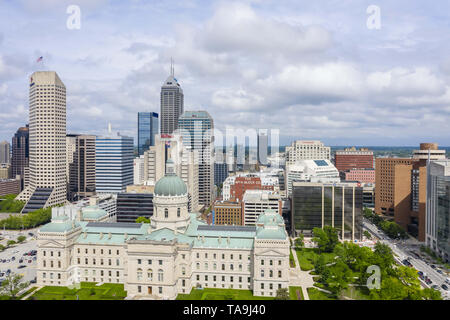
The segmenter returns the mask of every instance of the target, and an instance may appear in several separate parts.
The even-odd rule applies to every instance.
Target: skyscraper
[[[20,127],[15,134],[12,139],[12,157],[11,161],[12,171],[12,177],[14,178],[18,175],[20,175],[23,181],[25,173],[25,168],[28,168],[29,164],[29,126],[28,124],[24,127]],[[22,184],[22,189],[24,187]]]
[[[166,80],[163,85],[161,89],[161,108],[160,112],[161,118],[161,134],[172,134],[178,127],[178,121],[179,117],[183,114],[184,110],[184,98],[183,91],[180,85],[174,75],[173,66],[171,69],[171,74]]]
[[[41,208],[63,203],[66,199],[66,87],[55,71],[39,71],[32,74],[29,87],[29,103],[30,107],[29,118],[29,184],[18,197],[18,200],[28,201],[22,212],[24,213]]]
[[[292,165],[301,160],[330,160],[331,148],[326,146],[320,141],[313,141],[297,140],[292,143],[291,146],[286,146],[285,152],[286,154],[286,166]]]
[[[5,141],[1,141],[3,142],[0,142],[0,163],[5,164],[9,164],[10,162],[10,146],[9,142]]]
[[[139,112],[138,115],[138,156],[143,155],[145,151],[149,149],[149,147],[155,145],[155,135],[158,134],[159,128],[158,118],[158,114],[154,112]]]
[[[198,152],[199,158],[199,203],[202,205],[209,206],[213,200],[214,182],[214,138],[213,131],[214,125],[212,117],[205,111],[187,111],[178,119],[178,127],[183,138],[183,143],[186,147]]]
[[[258,159],[258,163],[262,165],[267,165],[268,141],[268,139],[267,130],[259,130],[257,140],[257,150],[258,154],[257,159]]]
[[[68,157],[68,198],[71,202],[77,200],[94,195],[95,191],[95,181],[96,177],[95,175],[96,151],[95,147],[96,143],[96,137],[92,135],[68,135],[68,139],[73,137],[73,144],[74,142],[73,150],[71,150],[72,154]]]
[[[96,181],[95,185],[97,193],[118,193],[126,191],[126,185],[133,185],[133,176],[134,140],[132,137],[120,136],[119,134],[113,135],[110,131],[108,136],[100,137],[96,137],[96,144],[95,148],[96,152],[96,160],[95,169]]]

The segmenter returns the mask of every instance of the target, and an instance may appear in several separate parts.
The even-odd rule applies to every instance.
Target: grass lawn
[[[307,288],[307,290],[310,300],[336,300],[332,295],[321,291],[315,288]]]
[[[357,300],[370,300],[369,296],[368,289],[364,287],[359,287],[349,286],[347,289],[342,292],[343,295],[350,298]]]
[[[33,294],[28,300],[77,300],[77,294],[80,300],[123,300],[127,295],[126,290],[125,292],[123,284],[111,284],[107,283],[100,286],[96,286],[95,283],[89,282],[81,282],[81,289],[71,289],[67,287],[51,286],[47,286],[42,288]]]
[[[314,268],[314,261],[319,257],[318,248],[304,248],[300,249],[296,250],[297,255],[300,265],[301,270],[306,271],[313,270]],[[325,257],[325,263],[329,263],[333,261],[336,255],[333,253],[321,253],[320,255]]]
[[[225,289],[208,288],[202,289],[197,289],[193,288],[190,294],[179,294],[175,300],[274,300],[274,297],[258,297],[254,296],[251,290]]]
[[[302,287],[296,286],[292,286],[290,287],[289,288],[290,299],[292,300],[304,300],[304,296],[303,294]],[[300,296],[302,298],[298,299],[297,294],[297,290],[299,291],[300,295]]]
[[[290,255],[289,259],[290,263],[290,267],[291,267],[295,268],[296,266],[294,257],[292,253],[292,250],[288,250],[290,251]]]
[[[18,299],[21,299],[36,289],[37,289],[37,287],[33,287],[29,289],[25,292],[19,296],[18,295]]]

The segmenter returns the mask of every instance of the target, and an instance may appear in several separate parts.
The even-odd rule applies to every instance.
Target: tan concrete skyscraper
[[[27,202],[22,212],[26,213],[37,209],[66,202],[66,88],[55,71],[39,71],[32,74],[30,78],[29,95],[29,184],[17,198]]]

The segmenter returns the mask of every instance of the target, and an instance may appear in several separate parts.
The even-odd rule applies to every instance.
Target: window
[[[152,265],[150,264],[152,264],[152,260],[148,260],[148,264]]]
[[[186,269],[183,265],[182,270],[182,275],[184,276],[186,273]]]
[[[234,268],[233,264],[230,264],[230,270],[234,270]]]
[[[159,260],[159,265],[162,265],[163,264],[163,260]]]
[[[141,286],[136,287],[138,288],[138,292],[141,293]]]
[[[273,264],[273,260],[270,260],[269,263],[271,267]]]
[[[273,285],[271,282],[269,285],[269,289],[272,290],[273,289]]]
[[[217,263],[213,263],[213,270],[216,270],[217,268]]]
[[[137,269],[137,279],[138,281],[142,280],[142,272],[143,274],[142,269],[138,268],[140,269]]]
[[[265,270],[261,269],[261,277],[264,277],[264,271]]]
[[[138,259],[137,262],[139,264],[141,264],[141,259]]]
[[[208,263],[206,263],[204,264],[205,270],[208,270]]]
[[[279,267],[280,266],[282,265],[282,261],[280,259],[278,262]]]
[[[177,210],[177,217],[180,217],[181,213],[181,211],[179,207]]]
[[[261,283],[261,289],[264,289],[264,283]]]
[[[222,264],[222,269],[224,272],[225,268],[225,264]]]
[[[168,210],[166,207],[165,212],[165,218],[168,218]]]
[[[200,268],[200,263],[197,262],[196,265],[196,269],[199,270]]]
[[[269,277],[272,278],[273,276],[273,270],[270,270],[269,273]]]
[[[162,294],[163,290],[163,288],[161,287],[159,287],[159,293]]]
[[[164,270],[160,269],[158,271],[158,280],[159,282],[163,282],[163,271]]]
[[[147,274],[148,280],[152,281],[153,279],[153,273],[152,269],[148,269],[147,272]]]
[[[278,277],[281,278],[282,278],[282,272],[280,269],[278,272]]]

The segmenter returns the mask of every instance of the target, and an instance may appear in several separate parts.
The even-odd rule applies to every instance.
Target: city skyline
[[[117,1],[78,1],[82,16],[80,30],[69,30],[66,25],[68,2],[47,0],[37,5],[30,1],[2,2],[0,13],[0,107],[4,116],[0,118],[0,140],[10,141],[17,129],[28,123],[27,88],[30,74],[39,69],[57,71],[67,88],[67,133],[103,135],[108,122],[112,122],[113,130],[137,139],[135,119],[138,112],[158,112],[160,88],[170,72],[170,57],[175,59],[175,76],[183,88],[185,96],[185,110],[205,110],[210,113],[218,129],[223,131],[227,127],[280,129],[280,145],[289,145],[294,139],[319,140],[328,145],[415,146],[424,141],[435,142],[444,147],[449,145],[450,132],[444,128],[449,119],[450,89],[450,62],[441,47],[449,36],[438,29],[445,23],[445,3],[438,9],[398,0],[395,4],[380,0],[381,30],[369,30],[366,25],[368,3],[335,4],[325,1],[319,5],[282,2],[273,11],[271,2],[192,2],[185,4],[165,2],[157,4],[137,3],[124,5]],[[255,30],[269,30],[267,42],[255,37]],[[39,38],[22,30],[40,30]],[[13,20],[22,21],[20,27],[8,22]],[[233,30],[241,30],[239,36],[233,37]],[[43,62],[35,62],[42,56]]]

